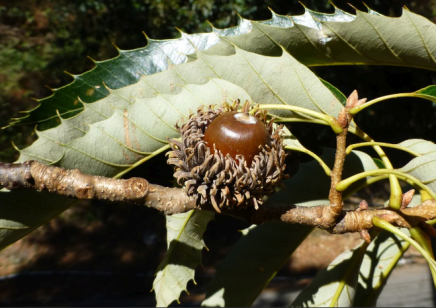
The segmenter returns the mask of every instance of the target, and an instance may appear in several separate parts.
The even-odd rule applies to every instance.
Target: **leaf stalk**
[[[366,108],[372,105],[382,101],[394,98],[407,97],[420,97],[414,92],[410,93],[404,93],[394,94],[383,96],[373,100],[369,101],[366,103],[362,105],[351,109],[350,112],[350,113],[354,115]]]
[[[336,189],[343,192],[347,188],[353,183],[359,180],[369,176],[382,175],[389,175],[400,176],[408,180],[413,184],[424,190],[429,194],[430,194],[433,199],[436,199],[436,194],[432,191],[419,180],[411,175],[396,170],[386,169],[379,169],[375,170],[372,170],[360,173],[350,177],[342,181],[336,185]]]
[[[298,113],[302,113],[323,121],[330,125],[335,132],[337,134],[341,132],[342,131],[342,127],[338,124],[336,119],[332,116],[318,112],[308,109],[301,107],[289,105],[271,104],[263,104],[256,107],[259,109],[267,109],[286,110]]]
[[[389,175],[390,188],[391,192],[390,196],[389,205],[391,207],[394,209],[398,209],[401,207],[402,197],[402,190],[398,180],[394,175]],[[390,161],[384,152],[382,148],[378,145],[374,145],[373,148],[379,156],[387,169],[394,169]],[[368,142],[375,142],[370,136],[365,133],[357,126],[350,126],[350,132],[351,132],[360,137],[364,140]]]
[[[421,154],[409,149],[410,148],[405,147],[395,144],[379,142],[371,141],[373,142],[365,142],[353,144],[347,147],[346,151],[347,155],[354,149],[359,147],[368,146],[379,146],[392,148],[404,151],[409,153],[414,156],[422,156]]]

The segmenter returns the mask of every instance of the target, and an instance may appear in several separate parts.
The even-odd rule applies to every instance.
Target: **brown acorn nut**
[[[225,157],[228,153],[234,160],[237,155],[243,155],[246,161],[248,166],[250,166],[255,155],[258,155],[261,150],[260,147],[266,145],[270,138],[269,133],[264,123],[248,113],[238,112],[227,112],[220,115],[210,123],[205,132],[203,139],[211,149],[213,147],[219,150]]]
[[[232,106],[225,104],[215,110],[211,105],[207,109],[203,106],[198,109],[196,114],[191,114],[187,123],[176,127],[181,134],[181,142],[173,139],[169,140],[172,151],[168,152],[168,163],[175,166],[175,176],[179,184],[183,185],[188,195],[197,195],[198,206],[211,203],[218,213],[223,206],[231,208],[236,206],[244,208],[255,206],[256,210],[262,202],[262,197],[273,193],[276,185],[284,178],[288,177],[284,172],[286,166],[284,162],[286,155],[283,145],[282,131],[281,126],[273,132],[273,121],[267,121],[267,110],[257,111],[253,116],[248,113],[250,107],[247,101],[243,106],[241,112],[237,112],[239,101]]]

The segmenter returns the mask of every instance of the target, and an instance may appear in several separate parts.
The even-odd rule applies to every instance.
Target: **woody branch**
[[[211,205],[197,207],[195,198],[187,196],[183,189],[165,187],[153,184],[142,178],[116,179],[84,174],[77,170],[67,170],[57,167],[45,165],[35,161],[28,161],[23,163],[13,164],[0,163],[0,186],[10,190],[21,189],[32,189],[40,191],[46,191],[82,200],[97,199],[101,200],[130,202],[155,209],[167,215],[186,212],[193,209],[215,211]],[[372,220],[376,215],[396,226],[409,228],[417,225],[426,220],[436,219],[436,201],[429,200],[415,207],[396,210],[390,208],[349,211],[341,210],[336,223],[332,225],[324,216],[326,211],[331,205],[322,205],[314,207],[297,207],[291,204],[265,204],[257,210],[253,209],[224,209],[223,213],[241,218],[255,224],[259,224],[269,221],[281,221],[286,223],[301,224],[325,229],[333,233],[359,232],[373,227]]]

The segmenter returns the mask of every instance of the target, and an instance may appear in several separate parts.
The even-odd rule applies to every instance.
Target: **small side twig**
[[[342,173],[344,166],[346,155],[346,139],[349,126],[352,120],[353,116],[350,112],[350,109],[356,105],[361,103],[366,100],[359,100],[356,89],[348,98],[345,106],[338,115],[337,122],[343,127],[343,131],[336,135],[337,145],[334,166],[331,175],[331,186],[329,194],[330,206],[323,216],[328,226],[333,226],[340,215],[343,208],[342,192],[336,189],[336,185],[342,181]]]

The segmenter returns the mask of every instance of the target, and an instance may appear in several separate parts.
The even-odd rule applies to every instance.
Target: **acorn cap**
[[[282,125],[273,131],[273,120],[267,122],[267,110],[255,112],[254,117],[263,123],[269,136],[265,145],[260,145],[258,154],[254,155],[249,166],[243,155],[237,154],[233,157],[229,154],[223,155],[221,150],[215,148],[215,144],[209,145],[204,139],[205,132],[209,125],[221,114],[238,111],[239,100],[232,106],[225,104],[215,110],[212,105],[207,108],[202,106],[197,110],[197,114],[191,114],[188,121],[180,127],[175,125],[181,135],[181,142],[174,139],[169,140],[172,150],[167,153],[168,158],[167,163],[176,167],[174,175],[179,185],[183,185],[187,194],[191,196],[197,195],[197,204],[200,206],[208,203],[212,204],[217,212],[221,212],[220,208],[226,207],[231,208],[237,207],[244,208],[253,207],[257,209],[262,203],[262,197],[274,193],[274,188],[283,179],[289,177],[284,173],[286,153],[283,146]],[[250,108],[247,101],[242,108],[242,113],[248,113]]]

